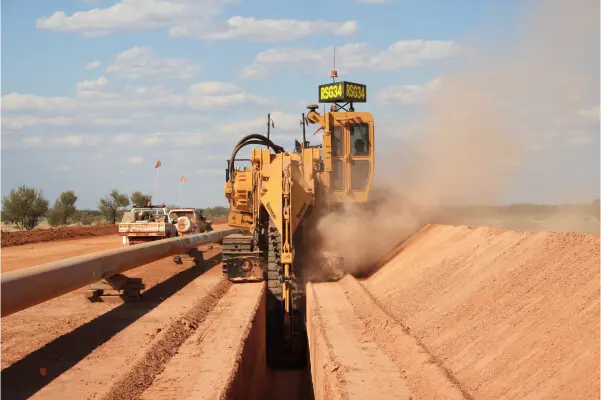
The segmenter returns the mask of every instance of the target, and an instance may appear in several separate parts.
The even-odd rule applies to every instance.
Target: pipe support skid
[[[172,255],[181,254],[193,247],[208,243],[216,242],[227,236],[236,233],[240,233],[240,229],[225,229],[199,234],[187,235],[119,249],[103,251],[14,271],[1,274],[1,316],[4,317],[80,288],[103,279]]]

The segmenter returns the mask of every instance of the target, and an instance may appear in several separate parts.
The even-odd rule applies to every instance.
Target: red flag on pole
[[[182,176],[180,180],[181,183],[183,183],[187,182],[187,179],[186,178]]]
[[[155,168],[159,168],[162,164],[161,164],[160,160],[157,160],[156,165],[155,163]]]

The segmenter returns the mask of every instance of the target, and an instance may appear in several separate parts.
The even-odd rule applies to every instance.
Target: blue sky
[[[181,202],[202,207],[227,204],[223,192],[225,160],[236,141],[250,132],[263,132],[266,113],[271,112],[276,125],[273,137],[288,149],[300,135],[299,119],[305,105],[316,102],[317,85],[327,82],[332,62],[332,45],[337,47],[337,66],[342,79],[368,84],[368,103],[364,108],[374,113],[377,125],[378,177],[389,176],[392,168],[400,186],[412,179],[421,181],[420,187],[436,186],[441,174],[415,174],[409,177],[405,170],[433,170],[426,162],[445,160],[435,153],[437,137],[422,132],[437,115],[455,115],[446,76],[460,75],[459,98],[469,110],[472,99],[464,95],[477,87],[489,86],[491,98],[514,102],[513,109],[502,109],[516,127],[503,137],[515,137],[516,157],[511,161],[513,178],[489,202],[529,201],[556,202],[592,201],[599,193],[599,134],[598,55],[589,59],[583,52],[571,54],[577,65],[586,65],[584,76],[597,80],[568,104],[557,104],[524,97],[516,103],[506,87],[513,87],[516,65],[506,60],[523,42],[519,28],[534,1],[485,1],[351,0],[347,3],[310,1],[296,2],[224,0],[80,1],[3,1],[2,14],[2,196],[21,184],[39,187],[52,202],[63,190],[76,190],[80,208],[94,208],[98,199],[114,188],[129,193],[135,190],[154,193],[156,159],[161,159],[158,200],[176,203],[180,176],[187,176]],[[546,89],[554,78],[576,71],[569,67],[548,71],[550,79],[516,84],[516,92],[549,96]],[[493,175],[464,179],[459,185],[481,188],[508,174],[486,165]],[[538,47],[519,49],[534,60],[545,58],[544,48],[556,48],[553,57],[563,57],[557,43],[543,42]],[[467,135],[458,135],[454,151],[482,154]],[[456,132],[469,132],[481,112],[457,122]],[[497,75],[512,82],[488,86],[486,78],[495,65]],[[584,15],[576,13],[554,28],[567,30]],[[443,172],[465,175],[466,167],[445,167]],[[551,127],[545,125],[551,117],[565,122]],[[465,79],[476,69],[476,84]],[[491,136],[479,145],[483,146],[500,138]],[[563,99],[564,93],[558,89],[550,95]],[[491,120],[479,121],[488,127],[498,125]],[[598,8],[591,1],[582,0],[583,6]],[[424,137],[434,139],[425,151]],[[529,132],[544,127],[545,135]],[[521,113],[533,109],[526,120]],[[580,32],[588,41],[589,30]],[[408,183],[407,190],[419,190]]]

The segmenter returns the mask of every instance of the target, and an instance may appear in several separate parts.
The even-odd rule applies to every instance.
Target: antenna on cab
[[[336,65],[335,48],[335,44],[333,47],[333,68],[331,71],[330,75],[332,79],[332,82],[335,83],[338,76],[338,73],[336,69]],[[336,104],[332,104],[330,108],[332,112],[336,112],[338,108]],[[324,107],[324,114],[325,112],[325,105]]]
[[[333,68],[331,71],[330,75],[332,79],[332,82],[335,83],[338,76],[338,73],[336,69],[336,63],[335,50],[335,46],[333,46]]]

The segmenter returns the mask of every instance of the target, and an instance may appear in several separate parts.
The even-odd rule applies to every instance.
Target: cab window
[[[344,164],[342,160],[338,159],[334,159],[332,162],[332,168],[333,186],[332,184],[334,190],[344,190]]]
[[[334,126],[332,134],[332,156],[335,157],[339,157],[343,155],[343,130],[342,126]]]
[[[351,160],[351,190],[356,191],[361,191],[366,190],[367,186],[369,182],[370,170],[370,160],[362,160]]]
[[[365,123],[350,124],[351,156],[366,156],[370,154],[369,128],[369,124]]]

